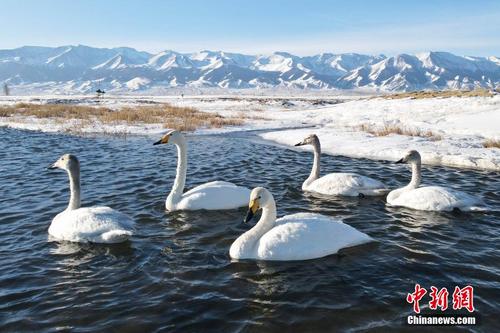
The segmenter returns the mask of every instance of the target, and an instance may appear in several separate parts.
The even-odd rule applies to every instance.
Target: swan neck
[[[187,169],[187,143],[183,140],[180,142],[175,144],[177,148],[178,156],[176,175],[174,183],[169,197],[172,202],[178,202],[181,198],[184,191]]]
[[[73,169],[66,171],[68,172],[70,187],[70,198],[67,210],[75,210],[79,208],[80,208],[81,203],[80,196],[81,189],[80,188],[80,172],[79,168],[75,168],[77,169]]]
[[[306,183],[308,184],[318,179],[320,175],[320,163],[321,151],[321,147],[319,142],[315,142],[312,146],[313,146],[314,155],[314,159],[312,168],[311,172],[309,176],[305,182]]]
[[[250,230],[248,232],[252,239],[256,241],[258,240],[273,227],[277,217],[276,206],[273,198],[269,203],[262,207],[262,212],[261,217],[254,227]]]
[[[262,208],[262,213],[261,217],[258,223],[253,227],[255,228],[259,231],[260,235],[261,236],[271,229],[272,229],[277,218],[276,205],[274,199],[271,199],[271,200],[267,205]]]
[[[260,238],[266,233],[273,228],[275,222],[277,217],[276,210],[276,206],[273,198],[267,205],[262,207],[262,213],[260,218],[256,225],[248,231],[242,235],[242,241],[248,244],[253,248]]]
[[[421,181],[421,162],[419,161],[415,161],[411,163],[412,171],[412,177],[408,187],[414,189],[418,187],[420,185]]]

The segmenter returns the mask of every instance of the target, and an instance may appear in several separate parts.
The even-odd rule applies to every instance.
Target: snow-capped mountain
[[[486,58],[478,57],[463,57],[444,52],[428,52],[415,55],[402,54],[384,59],[376,63],[360,67],[342,77],[338,80],[339,86],[344,88],[367,87],[374,87],[389,91],[400,90],[407,91],[421,89],[470,89],[478,87],[494,88],[500,85],[500,64],[494,61],[495,57]]]
[[[463,57],[444,52],[428,52],[415,55],[401,54],[392,57],[364,55],[352,53],[340,54],[325,53],[317,55],[301,57],[284,52],[277,52],[266,55],[248,55],[218,51],[202,51],[194,53],[181,53],[169,50],[153,54],[125,47],[115,48],[96,48],[79,45],[77,46],[45,47],[27,46],[15,49],[0,50],[0,83],[6,83],[12,87],[27,90],[31,88],[49,92],[79,93],[92,92],[98,88],[116,92],[141,91],[157,88],[184,87],[259,88],[285,87],[323,89],[351,89],[363,87],[391,91],[402,91],[422,89],[468,89],[476,87],[494,88],[500,85],[500,57]]]

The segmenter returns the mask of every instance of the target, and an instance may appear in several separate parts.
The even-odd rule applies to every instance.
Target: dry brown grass
[[[181,107],[177,107],[166,104],[154,105],[142,105],[126,107],[116,110],[104,107],[96,107],[79,105],[61,104],[41,104],[19,103],[13,106],[4,106],[0,107],[0,117],[21,116],[32,116],[38,118],[50,118],[57,121],[62,121],[72,119],[86,121],[87,124],[94,120],[106,124],[120,124],[124,123],[129,124],[163,124],[165,128],[172,128],[184,131],[192,131],[198,128],[217,128],[225,126],[233,126],[242,124],[245,121],[239,117],[224,117],[218,114],[208,113],[199,111],[193,108]]]
[[[477,89],[473,90],[454,90],[432,91],[420,91],[410,92],[398,93],[382,96],[381,97],[387,99],[399,99],[406,98],[415,99],[434,98],[438,97],[442,98],[455,97],[489,97],[494,96],[492,92],[486,89]]]
[[[260,115],[251,115],[243,111],[239,111],[237,115],[237,118],[242,119],[259,120],[270,120],[270,119]]]
[[[494,139],[488,139],[483,142],[483,147],[488,148],[500,148],[500,140]]]
[[[366,124],[362,124],[359,128],[359,130],[369,133],[375,136],[386,136],[392,134],[402,135],[416,137],[424,137],[428,138],[433,141],[437,141],[442,139],[442,136],[433,132],[429,130],[423,130],[412,128],[404,127],[399,125],[393,124],[387,124],[382,127],[374,127]]]

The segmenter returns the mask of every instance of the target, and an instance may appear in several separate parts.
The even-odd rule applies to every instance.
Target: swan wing
[[[208,182],[197,186],[190,190],[185,192],[185,194],[188,194],[192,192],[197,192],[206,188],[214,188],[218,187],[227,188],[236,188],[241,187],[234,184],[234,183],[223,181],[211,181],[213,182]]]
[[[238,186],[232,183],[223,181],[215,181],[200,185],[184,193],[181,200],[177,206],[180,209],[191,210],[204,209],[209,210],[232,209],[248,205],[247,204],[250,196],[250,190],[244,187]]]
[[[486,206],[481,199],[463,192],[458,191],[439,186],[426,186],[406,191],[402,191],[396,199],[389,201],[390,205],[407,207],[418,210],[435,211],[451,211],[454,209],[459,209],[463,211],[479,210],[486,209]]]
[[[366,195],[382,195],[387,192],[386,187],[383,183],[372,178],[352,173],[330,173],[314,181],[305,189],[308,191],[329,195],[358,196],[360,193]]]
[[[64,211],[57,215],[53,220],[49,229],[49,234],[59,239],[78,242],[113,243],[120,242],[126,240],[133,234],[134,228],[134,223],[132,219],[124,214],[108,207],[87,207],[74,210]]]
[[[337,253],[340,249],[358,245],[372,241],[369,236],[342,222],[319,214],[303,213],[299,213],[282,217],[276,221],[276,226],[262,236],[257,245],[257,253],[258,259],[271,260],[304,260],[318,258]]]

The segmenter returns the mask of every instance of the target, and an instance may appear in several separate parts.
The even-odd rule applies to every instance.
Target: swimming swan
[[[211,182],[200,185],[183,194],[186,179],[187,163],[187,144],[184,136],[179,132],[174,130],[167,133],[158,141],[153,145],[172,143],[177,146],[178,156],[178,160],[176,177],[171,191],[166,200],[165,206],[168,211],[185,210],[198,210],[202,209],[211,210],[221,210],[238,208],[246,205],[250,190],[244,187],[238,186],[230,182],[218,181]]]
[[[133,234],[134,226],[133,220],[126,215],[110,208],[102,206],[96,207],[80,207],[80,163],[75,155],[65,154],[48,168],[53,169],[59,168],[67,171],[69,177],[71,193],[68,208],[54,217],[48,231],[50,235],[57,239],[75,242],[112,243],[117,243],[125,241]]]
[[[316,135],[312,134],[305,138],[302,142],[295,144],[295,146],[312,145],[314,150],[314,160],[312,169],[310,175],[302,184],[302,190],[326,195],[343,196],[376,196],[386,194],[388,191],[385,185],[379,181],[371,178],[353,173],[330,173],[320,178],[320,160],[321,152],[320,141]]]
[[[229,253],[231,258],[238,259],[277,260],[283,261],[304,260],[318,258],[337,253],[340,249],[354,246],[373,241],[369,236],[338,220],[318,214],[308,213],[300,213],[289,215],[276,219],[276,205],[272,195],[266,188],[258,187],[251,191],[248,213],[244,221],[248,222],[261,207],[262,209],[262,216],[255,226],[238,237],[231,246]]]
[[[465,193],[439,186],[431,186],[419,187],[421,180],[421,156],[417,151],[411,150],[402,158],[395,163],[409,163],[412,167],[412,175],[410,183],[406,186],[392,191],[387,195],[387,204],[390,206],[396,206],[405,207],[417,210],[434,211],[450,211],[457,209],[464,211],[488,210],[487,206],[480,199]]]

